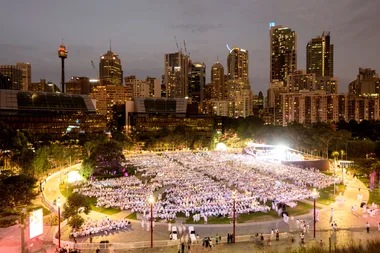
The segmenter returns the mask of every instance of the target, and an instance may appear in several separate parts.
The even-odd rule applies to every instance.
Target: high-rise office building
[[[29,88],[28,88],[31,83],[31,64],[29,63],[19,62],[15,64],[17,65],[15,66],[19,67],[22,71],[22,77],[23,81],[21,90],[28,91]]]
[[[375,70],[373,70],[369,68],[359,68],[359,73],[357,76],[356,80],[352,81],[349,85],[349,94],[354,94],[359,96],[362,95],[380,94],[380,80],[378,75]]]
[[[188,78],[189,60],[189,56],[185,55],[180,51],[179,52],[167,54],[165,56],[165,75],[166,97],[169,98],[184,98],[188,96]]]
[[[279,25],[274,25],[270,27],[270,81],[271,83],[275,80],[282,82],[286,85],[288,75],[292,73],[297,69],[297,39],[295,31],[292,31],[290,28]]]
[[[286,92],[298,92],[304,90],[308,90],[310,91],[315,89],[315,80],[316,78],[314,73],[310,74],[306,73],[306,71],[304,70],[297,70],[292,73],[288,75],[287,80]]]
[[[146,83],[148,84],[149,88],[149,97],[153,97],[157,98],[161,97],[161,81],[156,78],[147,76],[146,79]]]
[[[22,89],[23,79],[23,71],[18,66],[12,65],[0,65],[0,74],[1,74],[7,78],[9,82],[7,82],[7,89],[20,90]]]
[[[111,121],[114,113],[112,108],[116,105],[125,104],[127,100],[131,100],[127,97],[127,87],[119,85],[108,85],[106,86],[98,86],[94,87],[92,93],[90,93],[90,98],[96,100],[96,110],[98,113],[106,116],[108,122]]]
[[[206,78],[206,65],[203,63],[196,63],[191,63],[190,67],[188,81],[189,84],[188,89],[188,97],[191,99],[192,103],[196,103],[198,104],[199,112],[202,107],[204,98],[204,93]]]
[[[38,92],[45,92],[60,93],[61,91],[56,84],[52,83],[53,82],[48,82],[44,79],[40,79],[40,81],[38,82],[31,82],[31,84],[29,86],[29,91]]]
[[[79,94],[88,95],[90,92],[90,88],[91,84],[90,83],[90,79],[87,77],[78,77],[72,76],[74,77],[71,77],[70,81],[66,83],[66,93],[69,94]]]
[[[334,60],[333,56],[334,50],[334,45],[330,43],[330,33],[324,31],[321,36],[311,39],[308,43],[306,47],[306,53],[307,57],[306,62],[306,67],[307,73],[312,73],[316,74],[316,77],[333,77],[333,64]]]
[[[231,49],[227,59],[228,73],[228,78],[229,80],[233,80],[241,84],[243,89],[243,87],[249,87],[249,70],[248,51],[237,47],[233,47],[235,48]]]
[[[12,85],[11,81],[9,80],[8,76],[4,75],[0,73],[0,89],[11,89]]]
[[[225,90],[224,70],[224,68],[222,64],[218,61],[212,65],[211,72],[211,83],[214,90],[214,94],[211,94],[213,98],[218,99],[223,99],[226,97]]]
[[[99,73],[100,81],[102,86],[107,85],[117,85],[122,86],[123,82],[123,74],[121,62],[117,55],[111,51],[111,47],[110,50],[100,57],[99,69]]]
[[[150,89],[149,84],[144,80],[137,79],[135,76],[129,76],[124,78],[125,82],[125,87],[127,87],[131,92],[131,99],[138,98],[148,98]]]
[[[227,100],[234,100],[234,117],[247,117],[253,115],[252,106],[253,101],[252,96],[252,92],[250,88],[249,75],[249,58],[248,51],[241,48],[235,47],[231,49],[227,59],[228,73],[228,79],[226,83],[226,94]]]

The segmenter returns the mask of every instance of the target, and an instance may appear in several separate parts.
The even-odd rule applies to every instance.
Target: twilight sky
[[[0,64],[14,64],[18,61],[30,62],[32,66],[32,81],[38,81],[41,77],[59,84],[60,76],[60,61],[57,55],[57,51],[63,37],[68,50],[68,57],[66,61],[66,81],[71,76],[85,76],[96,78],[96,72],[91,66],[92,59],[98,68],[99,57],[109,49],[109,39],[112,39],[112,49],[122,60],[124,76],[135,75],[143,80],[147,75],[160,78],[164,68],[164,53],[176,52],[175,35],[181,48],[185,39],[192,60],[206,63],[208,81],[210,77],[210,66],[218,59],[226,68],[227,44],[249,50],[249,74],[254,94],[261,90],[266,93],[269,83],[269,22],[275,22],[291,28],[296,31],[298,38],[298,69],[305,69],[306,47],[307,41],[313,37],[321,34],[324,29],[331,32],[331,39],[335,47],[334,75],[339,78],[339,92],[346,92],[348,83],[356,77],[359,66],[373,68],[380,72],[380,35],[379,0],[184,0],[1,0],[0,9]]]

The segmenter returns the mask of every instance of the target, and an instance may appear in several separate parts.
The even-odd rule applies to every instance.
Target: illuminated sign
[[[30,225],[30,239],[43,234],[43,213],[42,209],[43,208],[39,209],[30,213],[29,223]]]
[[[270,22],[269,24],[269,28],[274,27],[276,25],[275,22]]]

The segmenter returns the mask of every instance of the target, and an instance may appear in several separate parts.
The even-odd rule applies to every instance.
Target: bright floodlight
[[[277,145],[277,147],[276,145],[277,149],[284,152],[289,149],[287,146],[283,145]]]
[[[83,180],[83,178],[79,173],[78,171],[72,171],[68,173],[67,177],[67,181],[68,183],[72,183],[74,182]]]
[[[317,198],[318,197],[318,193],[314,187],[312,194],[313,198]]]
[[[154,203],[154,199],[153,195],[150,195],[149,199],[149,203],[152,204]]]
[[[227,150],[227,146],[223,143],[218,143],[216,146],[215,150],[220,151],[226,151]]]

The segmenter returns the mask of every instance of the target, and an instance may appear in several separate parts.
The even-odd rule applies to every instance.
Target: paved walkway
[[[360,181],[351,179],[347,181],[347,187],[344,196],[344,202],[335,202],[329,206],[318,204],[317,209],[319,213],[319,221],[317,224],[317,240],[321,237],[325,236],[324,233],[330,233],[330,224],[331,208],[334,209],[332,220],[338,224],[338,228],[344,228],[351,231],[341,230],[340,235],[345,231],[348,233],[356,233],[361,236],[361,231],[364,229],[366,221],[370,222],[372,228],[376,227],[380,219],[379,214],[372,218],[367,215],[359,208],[357,212],[351,213],[351,207],[355,205],[360,207],[360,201],[356,199],[360,188],[360,192],[363,196],[363,201],[366,202],[369,197],[369,192],[365,185]],[[236,224],[236,232],[237,236],[242,235],[261,233],[268,234],[273,229],[277,228],[282,232],[290,232],[297,233],[296,219],[300,219],[304,220],[310,224],[310,229],[313,230],[313,209],[307,214],[299,216],[291,217],[288,224],[283,222],[282,219],[250,223]],[[112,242],[123,242],[146,241],[150,241],[150,232],[141,226],[141,222],[131,220],[133,226],[129,231],[115,232],[105,236],[99,235],[92,238],[92,242],[98,242],[106,239]],[[202,238],[206,236],[214,238],[216,234],[225,235],[232,232],[232,224],[218,224],[212,225],[203,224],[199,225],[193,225],[197,234]],[[59,190],[59,174],[57,174],[45,183],[44,192],[47,200],[51,202],[59,196],[63,205],[65,199]],[[167,240],[169,235],[167,223],[161,222],[161,223],[156,222],[154,230],[154,240]],[[111,216],[112,219],[119,219],[127,216],[129,212],[125,210]],[[99,219],[105,215],[91,210],[89,217],[92,219]],[[64,230],[62,235],[62,239],[68,239],[68,230]],[[89,242],[89,238],[82,238],[77,242]],[[76,170],[79,165],[75,165],[69,170]],[[177,224],[178,228],[182,228],[183,224]],[[312,204],[312,201],[305,200],[306,203]],[[169,250],[159,252],[174,252]]]

